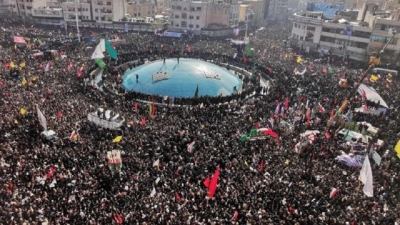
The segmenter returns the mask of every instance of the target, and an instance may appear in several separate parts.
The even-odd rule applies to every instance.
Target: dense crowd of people
[[[352,122],[367,121],[379,129],[377,137],[386,143],[377,151],[383,158],[379,167],[372,160],[374,197],[365,197],[359,180],[360,168],[349,167],[333,160],[344,151],[348,151],[342,138],[337,135],[338,123],[327,125],[332,109],[336,110],[353,89],[339,88],[338,83],[342,77],[359,81],[362,68],[356,68],[342,62],[318,63],[312,58],[293,59],[285,41],[291,33],[287,24],[276,24],[254,33],[251,37],[252,55],[245,55],[242,47],[234,47],[225,38],[195,37],[167,38],[147,33],[118,33],[119,39],[124,39],[127,43],[116,46],[119,56],[118,60],[106,60],[108,80],[117,83],[118,66],[134,67],[148,59],[159,59],[177,56],[210,59],[249,69],[256,66],[255,73],[261,76],[246,80],[250,85],[259,86],[262,79],[272,85],[268,90],[257,89],[258,95],[246,95],[237,99],[225,99],[221,105],[204,97],[204,105],[197,100],[188,105],[156,104],[154,116],[149,116],[149,103],[136,99],[137,95],[130,93],[124,95],[101,92],[85,82],[95,64],[90,57],[94,46],[89,43],[62,43],[56,47],[59,53],[48,60],[32,55],[46,45],[51,47],[55,39],[67,38],[63,27],[20,24],[14,21],[2,20],[0,78],[0,147],[1,151],[0,178],[2,202],[0,206],[0,224],[314,224],[399,224],[399,160],[392,149],[400,136],[398,105],[400,104],[398,78],[393,78],[393,84],[382,81],[367,84],[374,87],[390,106],[386,115],[373,115],[353,112]],[[98,127],[87,120],[87,114],[100,107],[111,109],[125,117],[126,125],[121,130],[109,130]],[[295,152],[295,145],[306,130],[317,130],[322,132],[302,155]],[[121,150],[123,165],[120,174],[112,175],[107,165],[106,153],[115,149]],[[278,134],[278,138],[269,137],[243,140],[242,136],[255,128],[269,127]],[[43,128],[38,120],[37,107],[46,116],[48,129],[54,131],[60,139],[49,141],[41,135]],[[216,194],[209,199],[204,181],[213,175],[218,166],[220,171]],[[107,29],[83,28],[82,34],[96,39],[115,35]],[[351,96],[346,112],[362,105],[362,97]],[[29,38],[27,47],[14,45],[12,35]],[[319,106],[325,109],[316,112],[311,119],[307,118],[307,108]],[[80,134],[78,139],[70,139],[73,130]],[[335,197],[329,196],[333,187],[339,191]],[[276,110],[278,104],[289,105],[286,109]],[[119,143],[112,142],[116,136],[123,136]],[[194,142],[193,150],[188,151],[188,145]],[[297,76],[294,71],[308,71]],[[77,76],[82,67],[84,71],[83,76]],[[323,137],[326,131],[332,138]]]

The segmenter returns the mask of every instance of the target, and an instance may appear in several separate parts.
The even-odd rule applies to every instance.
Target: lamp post
[[[77,32],[78,42],[81,42],[79,27],[78,13],[77,6],[78,0],[76,0],[75,3],[75,16],[76,26]]]
[[[373,57],[372,55],[370,58],[369,64],[370,64],[366,71],[363,74],[360,80],[349,94],[344,100],[341,107],[339,108],[338,113],[342,113],[348,104],[351,97],[355,95],[359,87],[363,82],[365,78],[366,78],[368,74],[375,66],[379,65],[380,61],[380,57],[382,53],[383,54],[387,47],[394,38],[396,36],[397,32],[396,30],[392,30],[388,31],[392,34],[391,38],[389,40],[378,53]],[[328,126],[334,121],[332,120],[336,117],[334,117],[328,121]]]

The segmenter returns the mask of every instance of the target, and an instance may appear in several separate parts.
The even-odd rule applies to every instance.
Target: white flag
[[[153,188],[153,189],[150,194],[150,197],[154,197],[156,193],[156,191],[154,187]]]
[[[46,132],[47,130],[47,121],[45,117],[41,111],[40,111],[39,107],[37,107],[37,111],[38,117],[39,122],[44,129]]]
[[[99,46],[100,50],[102,51],[100,52],[105,52],[106,51],[105,44],[105,39],[101,39],[99,44],[96,46]]]
[[[101,48],[100,44],[98,44],[95,49],[91,57],[91,59],[101,59],[105,57]]]
[[[158,158],[155,162],[154,160],[153,167],[158,166],[159,166],[160,161],[159,160]]]
[[[373,178],[372,171],[368,155],[366,155],[364,161],[363,165],[360,172],[359,180],[364,184],[363,191],[365,195],[369,197],[373,197]]]

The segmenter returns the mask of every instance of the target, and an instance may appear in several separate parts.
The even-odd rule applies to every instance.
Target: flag
[[[70,59],[68,66],[67,65],[67,70],[70,71],[70,70],[73,66],[74,65],[72,61]]]
[[[123,220],[121,216],[117,214],[113,214],[113,217],[117,224],[122,224],[123,222]]]
[[[15,65],[13,61],[11,61],[9,65],[10,68],[14,68],[15,66]]]
[[[62,117],[62,112],[59,110],[57,114],[57,117],[59,121]]]
[[[56,171],[54,167],[52,166],[51,166],[48,173],[46,174],[46,178],[49,179],[51,178]]]
[[[374,82],[378,81],[379,79],[379,77],[375,75],[371,75],[370,80]]]
[[[47,131],[47,121],[45,117],[37,105],[37,112],[38,118],[40,125],[45,129],[43,130]]]
[[[275,110],[275,114],[280,114],[281,106],[281,105],[282,104],[278,103]]]
[[[153,188],[150,194],[150,197],[154,197],[156,193],[156,191],[154,187]]]
[[[349,135],[350,129],[347,129],[347,130],[343,138],[345,141],[346,139]]]
[[[95,63],[102,69],[103,69],[107,66],[106,65],[102,59],[95,59]]]
[[[237,221],[238,219],[238,211],[235,211],[233,216],[233,220]]]
[[[106,51],[108,54],[112,59],[117,59],[117,52],[112,46],[108,39],[105,39],[105,47]]]
[[[330,196],[329,196],[331,199],[335,197],[338,193],[338,189],[334,188],[333,187],[330,193]]]
[[[45,70],[43,71],[48,72],[50,69],[50,60],[46,65]]]
[[[191,52],[191,47],[190,46],[186,46],[188,47],[186,48],[187,52]]]
[[[118,143],[122,140],[122,136],[116,136],[118,137],[114,138],[112,142],[114,143]]]
[[[363,190],[364,194],[369,197],[373,197],[373,178],[372,171],[370,163],[368,153],[365,157],[363,165],[360,172],[359,179],[364,185]]]
[[[302,57],[298,56],[296,62],[299,64],[301,64],[303,61]]]
[[[197,85],[194,96],[194,98],[198,98],[199,90],[199,89],[198,85]]]
[[[24,60],[22,63],[20,63],[19,67],[23,68],[26,67],[26,64]]]
[[[331,134],[327,131],[325,131],[325,135],[326,139],[330,140],[331,138]]]
[[[251,44],[247,44],[244,49],[244,51],[245,55],[250,56],[254,55],[253,54],[253,50],[250,45]]]
[[[82,75],[84,68],[82,65],[78,71],[77,76],[79,79]]]
[[[147,122],[146,118],[142,118],[141,122],[140,123],[141,126],[145,126],[146,122]]]
[[[323,105],[319,104],[318,103],[318,108],[320,113],[324,113],[325,112],[325,108],[321,106]]]
[[[134,104],[134,110],[137,111],[138,109],[138,103],[136,101]]]
[[[93,53],[92,54],[91,59],[103,59],[105,57],[102,50],[100,42],[96,47]]]
[[[153,162],[153,167],[158,167],[160,163],[160,161],[158,158],[157,160]]]
[[[70,141],[73,141],[74,142],[78,140],[79,138],[79,134],[78,136],[77,132],[73,131],[72,132],[70,136]]]
[[[400,140],[399,140],[396,145],[394,149],[397,154],[398,158],[400,158]]]
[[[193,141],[188,145],[187,150],[190,154],[191,153],[193,149],[193,147],[195,143],[195,141]]]
[[[311,110],[309,107],[306,112],[307,123],[310,123],[311,119]]]
[[[24,76],[21,83],[24,87],[27,83],[27,81]]]
[[[333,118],[335,115],[335,111],[336,110],[332,109],[330,114],[330,118]]]
[[[23,108],[20,109],[20,114],[23,115],[27,114],[26,113],[26,110]]]
[[[203,185],[208,188],[209,188],[210,183],[211,181],[209,176],[207,176],[207,178],[203,181]]]
[[[242,136],[240,139],[241,142],[245,142],[247,140],[248,136],[245,134],[243,135]]]
[[[217,187],[217,185],[220,173],[220,169],[218,166],[210,182],[209,186],[208,197],[212,198],[214,195],[216,191]]]
[[[181,201],[181,197],[177,191],[175,191],[175,196],[178,201]]]
[[[262,160],[259,166],[258,171],[261,172],[263,171],[264,165],[264,160]]]

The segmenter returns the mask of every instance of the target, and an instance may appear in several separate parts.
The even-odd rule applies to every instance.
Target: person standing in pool
[[[138,73],[137,75],[136,73],[136,83],[138,83],[139,77]]]
[[[179,56],[178,54],[177,59],[178,65],[179,63]]]

